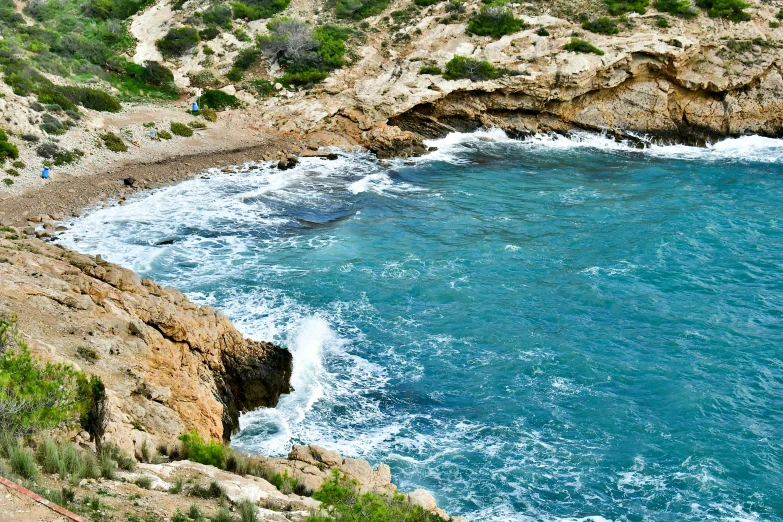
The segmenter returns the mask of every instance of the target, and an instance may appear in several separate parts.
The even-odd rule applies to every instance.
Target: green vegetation
[[[241,106],[239,99],[234,96],[219,90],[205,90],[197,101],[199,107],[212,109],[217,111],[221,111],[230,108],[237,108]]]
[[[181,442],[181,455],[183,459],[217,467],[224,470],[229,451],[222,442],[214,441],[206,442],[194,431],[182,435],[178,438]]]
[[[542,27],[536,31],[536,34],[543,37],[550,36],[550,35],[549,31],[545,28]]]
[[[495,2],[483,7],[479,13],[471,18],[468,25],[468,31],[477,35],[487,35],[496,38],[519,31],[525,24],[522,19],[515,18],[511,9],[501,2]]]
[[[5,163],[6,159],[17,159],[19,155],[17,146],[9,142],[6,132],[0,129],[0,165]],[[16,163],[13,164],[16,166]]]
[[[668,13],[683,18],[693,18],[698,15],[698,11],[692,4],[690,0],[657,0],[654,7],[659,11]]]
[[[609,14],[616,16],[634,12],[641,14],[645,14],[650,0],[605,0],[605,1]]]
[[[457,55],[446,63],[446,70],[443,76],[446,80],[467,79],[474,81],[482,81],[494,79],[513,74],[513,72],[503,68],[496,67],[487,61],[479,60]]]
[[[100,466],[94,454],[81,450],[72,443],[57,441],[47,436],[40,441],[36,449],[36,460],[44,472],[50,474],[59,474],[61,478],[70,478],[72,482],[77,483],[84,478],[98,478],[102,475]]]
[[[239,515],[239,522],[258,522],[256,504],[246,499],[238,503],[237,507],[237,511]]]
[[[127,61],[125,53],[135,44],[127,31],[127,18],[151,3],[151,0],[70,0],[26,2],[25,12],[34,23],[28,26],[23,18],[15,13],[14,3],[9,0],[0,0],[0,68],[4,74],[4,80],[20,96],[38,95],[40,103],[55,104],[66,110],[74,110],[73,105],[81,105],[99,110],[120,110],[116,100],[101,90],[82,87],[71,87],[79,91],[64,92],[70,88],[55,85],[40,74],[43,72],[78,82],[93,79],[104,80],[120,90],[125,96],[168,97],[176,96],[176,90],[171,86],[152,83],[148,84],[144,68]]]
[[[246,0],[242,1],[231,2],[231,6],[233,11],[233,18],[237,19],[254,20],[269,18],[284,10],[289,4],[291,0]]]
[[[179,136],[186,137],[191,137],[193,134],[193,130],[186,125],[178,122],[171,122],[170,129],[172,134]]]
[[[357,489],[356,483],[341,477],[336,471],[330,480],[324,483],[322,487],[313,494],[313,498],[324,503],[320,510],[307,518],[306,522],[436,522],[443,520],[437,515],[426,511],[419,506],[408,503],[403,495],[397,494],[392,496],[375,493],[360,494]]]
[[[434,5],[442,1],[443,0],[414,0],[415,5],[417,5],[421,7],[425,7],[429,6]]]
[[[165,129],[161,129],[157,131],[157,134],[159,138],[167,140],[172,139],[172,134],[165,130]]]
[[[599,55],[603,55],[606,53],[591,43],[576,37],[572,37],[571,42],[563,47],[565,50],[577,53],[593,53]]]
[[[425,65],[420,68],[419,74],[428,75],[438,75],[442,74],[442,70],[439,66],[432,64],[434,65]]]
[[[744,10],[751,6],[746,2],[742,0],[697,0],[697,6],[708,9],[708,13],[710,17],[718,17],[727,19],[734,22],[750,21],[751,15]]]
[[[113,152],[125,152],[128,150],[127,146],[124,142],[120,137],[113,133],[110,132],[105,134],[100,135],[100,137],[107,149]]]
[[[202,122],[198,121],[192,121],[188,123],[188,126],[192,128],[193,129],[203,129],[207,128],[207,125]]]
[[[667,18],[663,16],[659,16],[656,20],[656,21],[655,25],[660,28],[670,28],[671,26]]]
[[[209,8],[202,13],[202,22],[208,26],[215,26],[230,30],[233,26],[232,21],[232,11],[229,7],[215,5]]]
[[[56,151],[52,157],[52,164],[55,166],[61,166],[73,164],[79,162],[84,155],[82,151],[75,149],[71,151],[61,149]]]
[[[217,37],[221,34],[220,30],[215,26],[209,26],[204,29],[199,31],[199,37],[201,41],[207,41],[212,40]],[[204,46],[205,50],[205,54],[208,54],[205,49],[208,49],[208,46]]]
[[[250,47],[239,52],[234,62],[233,67],[243,71],[247,70],[254,66],[260,55],[260,51],[254,47]]]
[[[305,22],[283,18],[270,21],[267,25],[271,35],[257,38],[261,51],[271,60],[275,60],[285,67],[286,72],[279,80],[284,85],[296,84],[305,85],[321,81],[327,77],[330,71],[344,66],[345,42],[352,32],[348,29],[332,25],[326,25],[313,30]]]
[[[337,18],[359,20],[381,13],[390,5],[390,0],[337,0],[335,6]]]
[[[780,20],[783,20],[783,9],[776,14],[776,18]]]
[[[582,28],[591,32],[608,35],[619,34],[619,29],[615,21],[607,17],[601,17],[597,19],[586,21],[582,24]]]
[[[74,424],[78,419],[86,399],[80,392],[81,385],[86,381],[83,373],[75,371],[71,366],[51,363],[42,364],[34,360],[26,344],[16,329],[15,318],[0,318],[0,425],[5,432],[16,434],[31,434],[43,430],[51,429],[64,424]]]
[[[156,46],[163,56],[169,58],[182,56],[200,42],[198,30],[193,27],[186,26],[181,28],[170,29],[166,35],[156,42]]]
[[[213,122],[217,122],[217,114],[215,110],[208,108],[203,108],[198,111],[198,115],[202,116],[206,121]]]

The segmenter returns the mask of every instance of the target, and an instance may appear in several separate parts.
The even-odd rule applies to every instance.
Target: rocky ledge
[[[174,440],[183,432],[194,430],[207,439],[228,439],[238,428],[239,413],[261,407],[276,406],[280,395],[292,391],[289,383],[293,358],[288,350],[267,342],[258,342],[244,338],[224,314],[208,306],[197,306],[176,290],[163,287],[128,270],[95,257],[74,252],[53,244],[26,237],[6,226],[0,233],[0,314],[18,314],[19,325],[34,353],[44,360],[69,363],[102,378],[107,387],[112,407],[112,420],[107,437],[127,450],[138,452],[145,439],[151,447]]]

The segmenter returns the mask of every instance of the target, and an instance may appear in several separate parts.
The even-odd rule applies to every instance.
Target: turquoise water
[[[640,521],[783,520],[783,142],[750,137],[707,148],[657,147],[641,152],[593,135],[513,141],[494,131],[448,137],[428,158],[382,166],[367,155],[341,153],[339,161],[305,160],[293,171],[281,172],[262,165],[206,176],[92,213],[77,221],[61,242],[121,263],[227,312],[245,334],[286,344],[295,355],[294,392],[273,409],[246,414],[234,445],[252,452],[286,454],[292,443],[317,443],[391,466],[394,480],[403,489],[428,488],[449,512],[482,521],[583,519]]]

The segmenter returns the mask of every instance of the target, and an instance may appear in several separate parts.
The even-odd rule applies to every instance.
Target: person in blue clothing
[[[50,173],[50,167],[48,166],[44,166],[41,176],[44,179],[49,179]]]

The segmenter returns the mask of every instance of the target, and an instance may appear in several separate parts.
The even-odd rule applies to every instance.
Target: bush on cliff
[[[610,14],[615,16],[635,12],[641,14],[645,14],[650,0],[605,0],[607,10]]]
[[[487,35],[496,38],[516,32],[523,28],[526,25],[522,19],[515,18],[510,8],[500,2],[496,2],[482,7],[480,13],[471,18],[468,25],[468,31],[477,35]]]
[[[259,37],[258,45],[270,61],[276,61],[286,68],[286,72],[280,80],[284,85],[293,84],[304,85],[318,82],[326,78],[331,70],[344,66],[345,42],[352,32],[348,29],[332,25],[326,25],[313,30],[307,23],[286,18],[271,20],[267,25],[271,35]]]
[[[698,15],[698,11],[692,4],[690,0],[657,0],[654,7],[659,11],[668,13],[683,18],[693,18]]]
[[[597,19],[587,21],[582,24],[583,29],[596,33],[610,35],[618,34],[619,30],[617,22],[607,17],[601,17]]]
[[[605,55],[604,51],[600,49],[591,43],[576,37],[572,37],[571,42],[563,47],[565,50],[577,53],[591,53],[599,55]]]
[[[189,460],[203,464],[214,466],[221,469],[225,469],[229,451],[222,442],[214,441],[205,441],[194,431],[183,434],[179,438],[181,445],[181,455],[184,459]]]
[[[417,505],[410,504],[402,494],[386,495],[375,493],[360,494],[355,481],[351,481],[341,476],[335,471],[331,479],[324,483],[321,488],[313,494],[313,498],[322,502],[320,510],[308,517],[304,522],[443,522],[440,516],[429,512]]]
[[[337,17],[344,19],[360,20],[380,13],[386,9],[390,4],[390,0],[337,0],[335,8]]]
[[[164,37],[156,41],[156,46],[164,57],[178,57],[182,56],[188,51],[198,44],[200,40],[198,30],[193,27],[183,27],[176,29],[170,29]]]
[[[273,17],[278,13],[284,10],[289,4],[291,0],[247,0],[243,1],[231,2],[231,6],[233,11],[233,17],[236,19],[255,20]]]
[[[0,131],[0,164],[3,164],[8,158],[13,159],[17,159],[19,155],[17,146],[9,142],[7,135],[1,128]]]
[[[445,64],[446,69],[443,77],[448,80],[465,79],[469,79],[472,81],[482,81],[500,78],[500,77],[512,74],[512,71],[503,68],[499,68],[484,60],[478,60],[467,57],[457,55]]]
[[[212,109],[217,111],[221,111],[230,108],[236,108],[241,107],[241,103],[239,99],[234,96],[219,90],[205,90],[200,98],[197,100],[199,107]]]
[[[710,17],[718,17],[727,19],[734,22],[750,21],[751,15],[744,10],[751,6],[746,2],[742,0],[697,0],[697,6],[708,9],[708,13]]]

